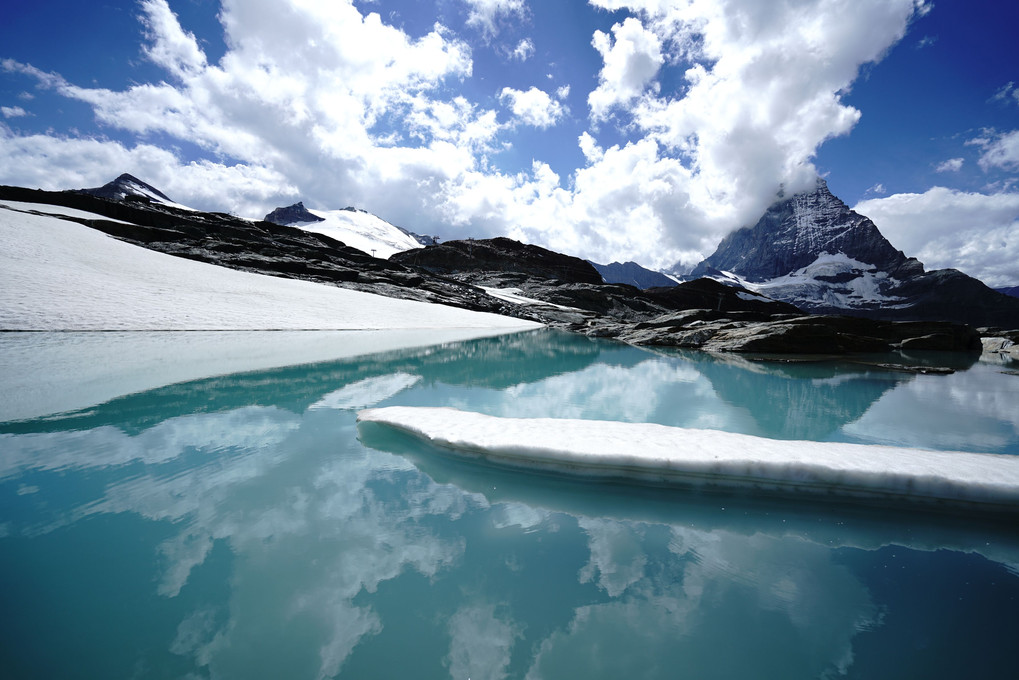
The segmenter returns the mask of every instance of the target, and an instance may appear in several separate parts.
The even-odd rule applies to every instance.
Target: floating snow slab
[[[972,508],[1011,513],[1019,512],[1019,456],[937,451],[841,443],[776,440],[718,431],[679,428],[650,424],[563,419],[524,419],[502,418],[448,408],[390,407],[360,411],[358,421],[384,424],[459,453],[510,466],[550,470],[566,474],[634,480],[644,482],[743,489],[794,496],[864,499],[881,502]]]

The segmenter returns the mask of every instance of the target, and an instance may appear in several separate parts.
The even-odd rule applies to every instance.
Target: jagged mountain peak
[[[693,270],[692,276],[701,276],[715,270],[731,272],[749,281],[762,281],[785,275],[811,264],[824,254],[833,255],[841,254],[879,270],[891,273],[907,264],[914,271],[918,265],[888,242],[870,219],[853,211],[842,201],[831,193],[825,181],[819,177],[814,189],[778,199],[754,226],[741,228],[725,237],[716,251]]]
[[[870,219],[855,212],[831,193],[825,181],[819,179],[814,189],[778,199],[753,226],[740,229],[723,238],[716,251],[697,266],[690,276],[706,276],[731,285],[738,285],[815,313],[854,314],[876,318],[922,320],[951,320],[974,325],[1012,327],[1019,321],[1019,302],[987,288],[984,284],[955,270],[925,271],[922,263],[893,248]]]

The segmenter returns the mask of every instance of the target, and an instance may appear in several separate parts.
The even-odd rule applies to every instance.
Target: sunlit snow
[[[162,254],[115,239],[87,227],[54,217],[36,215],[0,208],[0,330],[244,330],[502,328],[509,330],[538,327],[532,322],[423,302],[394,299],[328,285],[249,273]]]
[[[374,215],[360,210],[345,209],[328,211],[310,210],[313,215],[323,218],[323,221],[297,223],[292,226],[308,231],[322,234],[342,242],[346,245],[379,258],[387,259],[395,253],[423,247],[418,241],[406,232]]]
[[[863,498],[886,502],[917,502],[936,505],[1015,509],[1019,499],[1019,456],[939,451],[841,443],[777,440],[719,431],[679,428],[653,424],[546,418],[502,418],[448,408],[389,407],[360,411],[358,421],[384,424],[456,452],[515,467],[549,469],[568,474],[631,479],[645,482],[689,484],[750,489],[787,495]]]

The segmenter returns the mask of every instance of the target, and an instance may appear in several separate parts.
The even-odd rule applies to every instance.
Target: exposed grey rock
[[[871,220],[855,212],[830,193],[825,182],[819,179],[813,190],[782,199],[773,204],[754,226],[742,228],[725,237],[714,253],[694,268],[692,276],[708,276],[733,283],[727,272],[760,285],[769,297],[789,302],[808,312],[826,314],[849,314],[888,320],[947,320],[976,325],[995,325],[1010,328],[1019,328],[1019,299],[1009,297],[958,271],[949,269],[926,272],[922,264],[892,247]]]
[[[803,316],[762,319],[752,314],[725,315],[707,310],[692,310],[663,316],[625,330],[618,338],[633,344],[673,346],[723,352],[740,352],[794,354],[824,354],[877,353],[895,350],[930,350],[980,352],[980,337],[975,330],[965,325],[939,322],[890,322],[840,316]]]
[[[399,263],[413,265],[437,274],[447,275],[462,272],[507,272],[520,273],[545,279],[555,279],[567,282],[598,284],[603,282],[600,274],[587,261],[539,247],[500,237],[491,239],[480,239],[456,240],[425,248],[396,253],[389,259]]]
[[[615,262],[605,265],[591,262],[592,266],[599,272],[606,283],[621,283],[644,289],[655,287],[668,287],[677,285],[676,281],[661,273],[647,269],[634,262],[619,263]]]
[[[306,209],[303,202],[298,202],[289,206],[276,208],[264,217],[264,221],[275,224],[285,226],[301,223],[324,221],[324,218],[315,215]]]
[[[908,258],[889,243],[870,219],[855,212],[830,192],[825,181],[819,178],[815,189],[780,200],[771,206],[755,225],[737,230],[724,238],[714,253],[699,264],[691,273],[691,277],[703,276],[711,270],[730,271],[750,281],[763,281],[785,275],[813,263],[821,253],[843,253],[854,259],[892,274],[905,264],[913,271],[920,263]]]

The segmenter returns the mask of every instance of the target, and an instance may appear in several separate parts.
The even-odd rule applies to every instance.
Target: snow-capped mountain
[[[704,276],[743,287],[814,313],[845,313],[889,319],[953,320],[976,325],[1019,326],[1019,301],[998,293],[971,277],[952,269],[925,272],[922,264],[893,247],[870,219],[853,211],[830,192],[825,181],[819,178],[813,190],[782,198],[772,205],[754,226],[741,228],[725,237],[715,252],[693,269],[690,278]]]
[[[392,224],[366,211],[350,207],[339,210],[322,211],[306,209],[301,201],[285,208],[277,208],[265,216],[265,221],[284,226],[291,226],[328,236],[358,250],[386,260],[395,253],[419,248],[434,243],[434,238],[420,236]]]
[[[124,173],[115,179],[100,187],[82,189],[77,192],[104,198],[120,201],[127,200],[138,200],[157,203],[177,208],[191,210],[187,207],[174,201],[161,191],[128,173]]]

